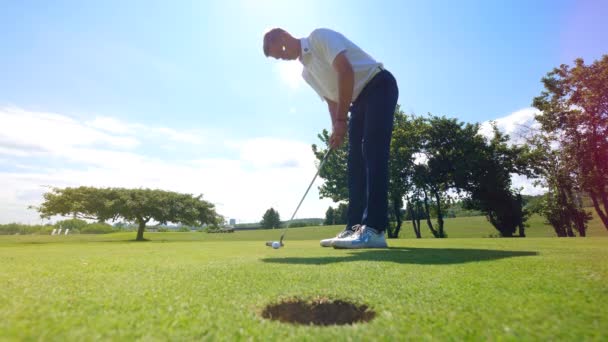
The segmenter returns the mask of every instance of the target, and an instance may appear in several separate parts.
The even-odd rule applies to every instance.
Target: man
[[[327,103],[332,122],[332,133],[330,139],[330,148],[336,149],[343,143],[347,130],[349,134],[348,173],[349,203],[346,229],[335,237],[321,241],[321,246],[339,248],[387,248],[384,232],[388,225],[388,162],[394,114],[398,96],[398,88],[394,77],[379,63],[340,33],[327,29],[316,29],[306,38],[296,39],[283,29],[275,28],[265,34],[263,43],[264,55],[285,60],[299,60],[303,65],[303,78]],[[350,121],[346,116],[351,111]]]

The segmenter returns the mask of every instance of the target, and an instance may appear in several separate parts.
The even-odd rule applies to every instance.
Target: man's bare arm
[[[328,106],[328,110],[330,114],[332,125],[335,123],[337,106],[338,106],[337,103],[325,97],[325,101],[326,101]]]
[[[354,83],[354,72],[350,63],[346,57],[344,52],[340,52],[335,58],[332,65],[337,74],[338,79],[339,97],[338,102],[333,105],[333,113],[332,110],[332,105],[329,101],[327,106],[330,106],[330,112],[332,112],[332,119],[333,127],[332,134],[330,138],[330,144],[331,148],[335,149],[341,146],[345,138],[347,130],[347,114],[350,108],[352,98]]]
[[[332,64],[334,69],[338,75],[338,81],[339,97],[335,114],[336,114],[336,121],[346,121],[352,98],[354,85],[354,72],[351,63],[346,57],[345,52],[342,52],[336,56]]]

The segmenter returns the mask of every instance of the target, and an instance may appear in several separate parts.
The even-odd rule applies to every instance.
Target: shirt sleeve
[[[337,55],[347,49],[346,38],[339,33],[328,29],[317,29],[311,34],[310,39],[313,46],[318,52],[322,59],[326,61],[331,66]]]

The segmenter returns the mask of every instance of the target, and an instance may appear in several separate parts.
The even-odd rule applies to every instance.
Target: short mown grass
[[[263,241],[278,239],[279,231],[238,232],[231,234],[178,233],[146,233],[149,242],[133,242],[134,232],[93,236],[0,236],[0,340],[44,340],[79,341],[102,340],[285,340],[401,340],[405,339],[478,340],[606,340],[608,335],[608,238],[598,237],[562,239],[552,238],[498,239],[483,238],[390,240],[391,249],[350,251],[319,247],[317,239],[331,235],[340,227],[294,229],[288,232],[285,248],[274,250],[264,246]],[[293,325],[262,319],[261,313],[266,305],[293,298],[309,299],[318,297],[345,300],[368,306],[377,313],[373,321],[353,325],[324,327]]]

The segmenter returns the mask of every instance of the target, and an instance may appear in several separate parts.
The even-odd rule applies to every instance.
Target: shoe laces
[[[351,236],[353,236],[359,232],[362,226],[363,225],[357,224],[348,229],[343,231],[338,234],[337,238],[345,238]]]
[[[353,232],[349,230],[345,230],[341,232],[337,235],[337,239],[338,237],[339,239],[347,237],[352,235],[353,233]]]
[[[352,227],[353,229],[353,236],[357,236],[361,235],[362,232],[363,234],[363,230],[364,226],[359,224]]]

